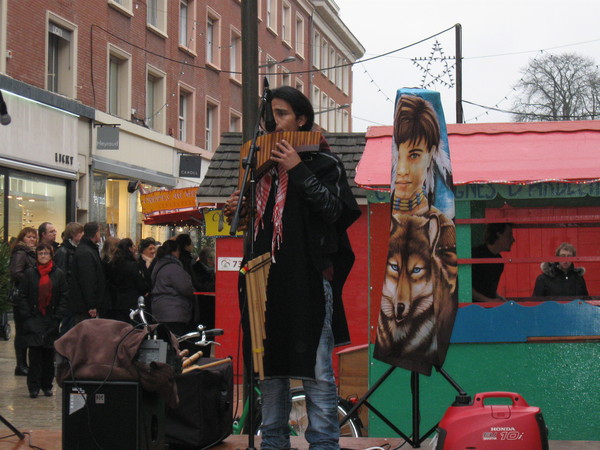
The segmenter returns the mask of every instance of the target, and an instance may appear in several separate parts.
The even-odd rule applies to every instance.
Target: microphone
[[[265,129],[268,133],[275,131],[276,127],[276,123],[274,117],[271,103],[272,99],[272,96],[267,77],[265,77],[264,80],[265,106],[264,120],[265,122]]]
[[[8,113],[7,106],[5,102],[1,90],[0,93],[0,123],[3,125],[9,125],[11,122],[11,118],[9,114]]]

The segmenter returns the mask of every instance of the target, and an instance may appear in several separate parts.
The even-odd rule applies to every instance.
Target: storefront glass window
[[[92,184],[92,196],[90,210],[90,216],[92,221],[96,221],[100,224],[106,224],[106,187],[107,179],[106,175],[98,174],[94,173]]]
[[[67,194],[66,181],[46,177],[39,175],[12,172],[9,177],[8,208],[8,237],[16,237],[23,228],[29,226],[36,228],[43,222],[52,222],[60,234],[64,230],[66,223],[66,210]],[[60,236],[56,239],[60,242]]]

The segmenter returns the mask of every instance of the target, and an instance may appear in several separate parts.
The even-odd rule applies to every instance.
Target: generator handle
[[[490,392],[479,393],[474,396],[474,405],[484,407],[484,400],[490,398],[507,398],[511,399],[513,406],[517,405],[526,407],[530,405],[526,402],[520,394],[512,392],[498,391]]]

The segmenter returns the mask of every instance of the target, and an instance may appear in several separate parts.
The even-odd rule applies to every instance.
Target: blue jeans
[[[325,317],[316,356],[315,373],[315,380],[303,380],[303,384],[306,394],[307,411],[309,423],[305,436],[310,445],[309,449],[320,450],[339,450],[339,426],[337,410],[337,391],[332,363],[332,355],[334,340],[331,326],[333,306],[332,290],[330,284],[327,280],[323,280],[325,296]],[[288,423],[291,408],[290,385],[289,378],[274,378],[261,381],[260,386],[262,394],[262,415],[263,422],[261,428],[262,438],[261,449],[283,449],[290,448],[290,430]]]

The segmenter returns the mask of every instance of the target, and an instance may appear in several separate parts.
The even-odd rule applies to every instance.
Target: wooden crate
[[[351,347],[337,353],[339,360],[338,367],[340,396],[343,398],[350,396],[356,396],[360,398],[368,391],[368,344],[363,345]],[[366,433],[368,429],[368,408],[364,406],[360,410],[359,415]]]

